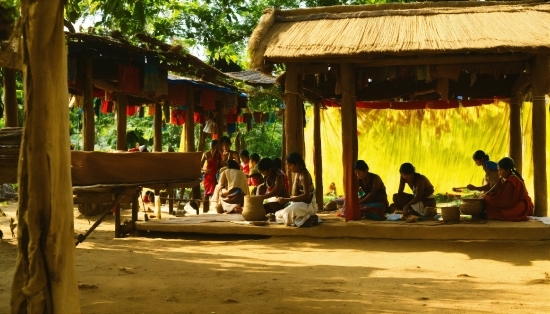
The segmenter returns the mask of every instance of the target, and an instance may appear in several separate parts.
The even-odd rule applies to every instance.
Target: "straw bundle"
[[[244,199],[243,213],[242,211],[243,218],[247,221],[261,221],[266,220],[266,214],[265,210],[263,206],[263,198],[256,196],[245,196]]]
[[[261,67],[264,59],[298,61],[311,58],[382,55],[412,53],[431,53],[484,52],[496,53],[511,52],[533,52],[550,49],[550,5],[543,3],[499,2],[471,2],[415,4],[401,4],[362,6],[345,6],[321,8],[288,10],[284,11],[272,10],[266,13],[255,30],[249,46],[252,68]]]

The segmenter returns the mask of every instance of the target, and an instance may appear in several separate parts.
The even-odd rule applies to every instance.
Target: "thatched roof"
[[[468,2],[440,2],[321,7],[319,8],[284,10],[267,9],[250,39],[249,52],[252,60],[251,67],[255,69],[261,67],[266,60],[271,62],[314,61],[328,58],[396,56],[406,56],[435,55],[457,53],[503,53],[518,52],[533,53],[550,51],[550,4],[539,2]]]

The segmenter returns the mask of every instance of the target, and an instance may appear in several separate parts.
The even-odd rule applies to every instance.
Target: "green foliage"
[[[246,149],[251,153],[257,153],[262,157],[266,157],[273,158],[277,157],[281,158],[282,150],[282,122],[279,118],[274,124],[254,124],[250,132],[246,132],[246,125],[238,126],[245,139],[246,143]]]

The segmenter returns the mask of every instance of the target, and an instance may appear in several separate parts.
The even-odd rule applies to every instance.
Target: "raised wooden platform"
[[[324,222],[315,227],[307,228],[288,227],[277,224],[271,224],[267,226],[256,226],[231,222],[218,222],[192,223],[185,222],[185,218],[159,219],[152,219],[147,222],[143,221],[137,221],[135,226],[138,236],[144,232],[188,233],[205,234],[249,235],[260,236],[301,236],[321,238],[338,238],[343,237],[373,239],[388,239],[403,240],[409,239],[434,240],[550,240],[550,225],[545,225],[539,221],[517,222],[485,221],[485,223],[473,222],[464,222],[453,224],[444,224],[438,221],[432,221],[409,223],[402,221],[373,221],[365,220],[346,222],[332,215],[320,214]]]

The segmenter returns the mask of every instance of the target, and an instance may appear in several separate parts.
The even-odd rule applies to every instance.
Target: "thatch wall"
[[[438,2],[434,3],[393,4],[357,6],[342,6],[288,10],[266,10],[261,22],[255,30],[250,41],[249,50],[252,68],[258,68],[264,64],[264,59],[275,61],[300,61],[336,57],[396,55],[398,56],[430,54],[469,53],[498,53],[521,52],[533,53],[550,51],[550,4],[537,2]]]

